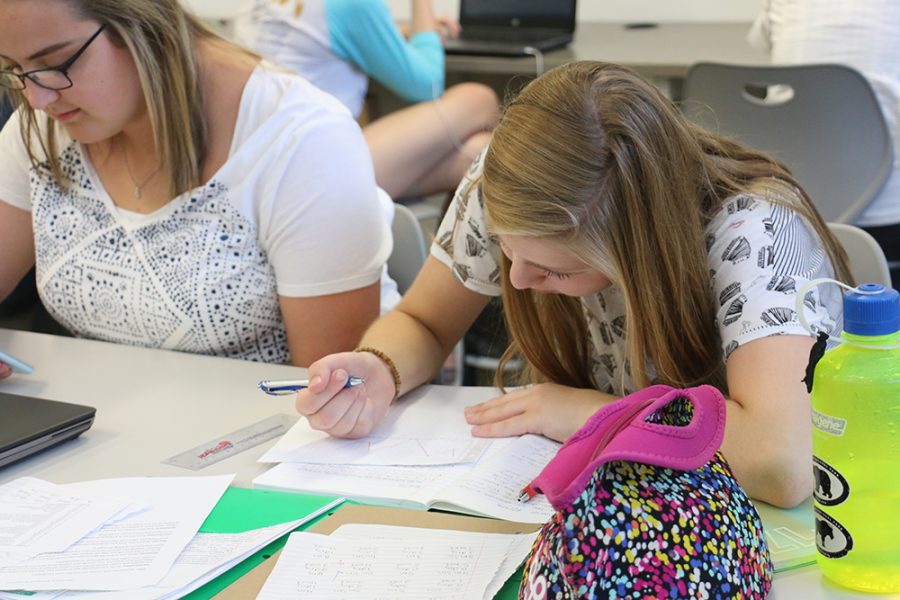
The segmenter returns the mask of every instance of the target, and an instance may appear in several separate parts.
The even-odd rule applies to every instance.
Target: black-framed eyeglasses
[[[7,70],[0,70],[0,87],[18,90],[25,90],[25,79],[28,79],[40,87],[51,90],[61,90],[70,88],[74,85],[67,73],[76,61],[105,28],[104,23],[87,41],[80,49],[62,64],[52,67],[37,69],[23,73]]]

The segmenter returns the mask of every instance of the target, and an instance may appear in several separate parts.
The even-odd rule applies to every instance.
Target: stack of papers
[[[329,536],[303,532],[292,534],[257,600],[290,600],[300,597],[307,599],[407,598],[456,599],[493,598],[526,557],[538,534],[501,534],[413,528],[381,525],[344,525]]]
[[[499,393],[493,388],[465,388],[446,386],[424,386],[400,401],[368,437],[356,440],[337,439],[311,429],[306,420],[299,420],[259,462],[279,463],[252,482],[259,488],[345,496],[357,501],[415,508],[432,508],[522,522],[543,523],[555,512],[544,496],[538,496],[526,503],[517,501],[521,491],[535,477],[556,453],[560,444],[539,436],[500,439],[474,438],[464,416],[465,406],[494,397]]]
[[[206,534],[197,532],[234,477],[230,475],[205,477],[122,478],[58,485],[32,478],[21,478],[0,487],[0,573],[0,598],[47,600],[51,598],[106,598],[152,599],[181,597],[206,583],[259,549],[322,512],[303,519],[238,534]]]

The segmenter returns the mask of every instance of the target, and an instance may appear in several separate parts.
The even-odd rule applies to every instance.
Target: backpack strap
[[[557,510],[569,505],[581,494],[597,469],[602,465],[612,461],[629,461],[678,470],[692,470],[700,468],[712,459],[722,442],[726,417],[725,401],[718,389],[707,385],[685,389],[676,389],[666,386],[659,385],[646,388],[612,403],[599,410],[562,447],[531,484],[531,489],[545,494]],[[691,402],[693,410],[691,421],[682,427],[649,422],[647,418],[677,399],[686,399]]]

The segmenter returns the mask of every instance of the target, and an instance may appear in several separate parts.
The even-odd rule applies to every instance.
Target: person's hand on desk
[[[368,352],[346,352],[326,356],[309,366],[309,387],[298,392],[296,403],[297,411],[307,419],[313,429],[324,431],[336,437],[357,438],[367,435],[387,412],[395,394],[395,385],[392,373],[382,360]],[[346,388],[347,381],[351,374],[364,380],[362,384]]]
[[[12,370],[10,366],[4,362],[0,361],[0,380],[7,378],[12,375]]]
[[[543,383],[515,390],[493,399],[466,409],[466,421],[473,426],[472,434],[481,437],[501,437],[521,435],[527,433],[539,434],[562,443],[573,434],[601,407],[615,399],[615,397],[595,390],[579,389],[552,383]]]

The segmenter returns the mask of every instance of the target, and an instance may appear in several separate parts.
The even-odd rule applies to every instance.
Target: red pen
[[[531,484],[527,484],[521,491],[517,501],[523,503],[529,501],[539,493],[533,488]]]

